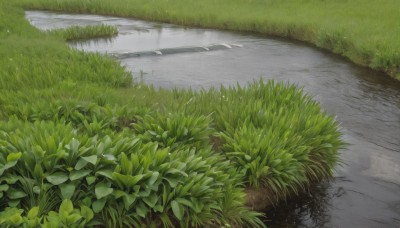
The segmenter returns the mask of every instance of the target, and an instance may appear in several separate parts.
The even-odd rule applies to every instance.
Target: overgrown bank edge
[[[114,60],[98,54],[81,52],[68,48],[65,44],[66,37],[40,31],[32,27],[24,18],[21,2],[0,1],[0,159],[0,226],[53,227],[77,227],[92,226],[119,227],[205,227],[262,227],[261,214],[253,211],[246,204],[245,187],[269,190],[271,202],[276,202],[306,189],[309,183],[331,176],[339,157],[338,151],[343,145],[338,124],[333,117],[323,112],[317,103],[295,86],[280,83],[257,81],[245,87],[220,88],[203,91],[154,89],[150,86],[134,83],[130,74]],[[102,9],[112,11],[119,1],[55,1],[60,10],[64,6],[89,8],[90,4],[105,4]],[[40,1],[30,1],[34,5]]]
[[[122,0],[110,1],[106,0],[84,1],[75,0],[61,1],[40,0],[32,1],[21,0],[23,6],[35,9],[43,9],[65,11],[76,13],[96,13],[108,15],[131,17],[168,22],[191,26],[196,26],[252,32],[291,38],[308,42],[341,55],[358,64],[382,71],[398,79],[400,78],[400,43],[397,39],[400,35],[400,28],[397,23],[400,19],[400,3],[395,0],[374,1],[370,0],[337,1],[331,0],[326,1],[314,0],[252,0],[248,1],[236,0],[205,0],[201,1],[189,0],[176,0],[172,1],[160,0],[143,1],[139,0]]]

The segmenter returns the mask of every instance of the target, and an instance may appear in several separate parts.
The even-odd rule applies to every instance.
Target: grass
[[[295,86],[281,83],[255,81],[245,87],[215,88],[205,91],[155,89],[149,86],[133,82],[130,74],[113,59],[99,54],[81,52],[67,47],[65,40],[69,37],[93,36],[89,28],[80,29],[77,36],[71,36],[66,32],[54,34],[35,29],[24,19],[23,6],[77,12],[87,12],[139,17],[157,20],[167,20],[183,24],[245,30],[244,25],[258,28],[256,24],[250,24],[252,15],[239,15],[227,21],[228,12],[242,12],[231,5],[217,17],[207,1],[185,3],[180,1],[147,1],[134,7],[134,1],[18,1],[0,1],[0,142],[0,226],[6,226],[77,227],[102,225],[108,227],[144,226],[149,227],[200,227],[209,226],[262,227],[261,214],[251,210],[246,199],[246,188],[265,190],[271,203],[287,199],[306,189],[310,183],[331,177],[339,156],[338,151],[343,145],[338,124],[333,117],[323,111],[317,103]],[[252,1],[247,4],[258,9],[253,12],[258,16],[261,5],[268,4],[277,7],[284,3]],[[225,1],[218,1],[214,7],[220,10]],[[188,7],[202,9],[188,14]],[[158,3],[160,8],[151,7]]]
[[[47,32],[51,35],[59,36],[61,37],[67,41],[74,40],[83,40],[96,38],[111,37],[112,37],[118,34],[118,30],[115,26],[107,25],[101,24],[103,25],[99,25],[77,26],[73,26],[63,29],[54,29]]]
[[[63,1],[40,0],[32,1],[21,0],[23,6],[35,9],[45,9],[78,13],[96,13],[110,15],[130,17],[169,22],[186,25],[253,32],[264,34],[290,38],[305,41],[343,56],[358,64],[366,66],[376,70],[382,71],[396,78],[400,78],[400,44],[398,40],[400,33],[398,22],[400,18],[400,3],[395,0],[383,0],[379,1],[365,0],[340,1],[330,0],[321,1],[317,0],[251,0],[247,1],[239,0],[205,0],[201,1],[189,0],[176,0],[172,1],[158,0],[145,1],[139,0],[118,0],[110,2],[106,0],[86,1],[73,0]]]

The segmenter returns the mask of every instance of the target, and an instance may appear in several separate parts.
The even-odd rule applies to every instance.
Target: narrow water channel
[[[34,11],[26,11],[26,17],[31,23],[41,29],[61,28],[73,25],[108,24],[119,26],[119,35],[111,39],[101,39],[71,43],[71,47],[87,51],[97,51],[115,56],[130,70],[137,79],[156,87],[207,88],[212,86],[242,84],[261,78],[294,83],[302,87],[317,100],[328,113],[336,115],[349,146],[346,150],[341,151],[344,164],[338,167],[333,181],[316,184],[309,193],[303,195],[297,200],[282,204],[277,209],[267,212],[267,216],[275,223],[267,223],[273,227],[400,227],[400,83],[382,74],[354,65],[341,58],[304,44],[286,40],[268,38],[255,35],[205,29],[186,28],[173,25],[121,18],[86,15],[72,15]]]

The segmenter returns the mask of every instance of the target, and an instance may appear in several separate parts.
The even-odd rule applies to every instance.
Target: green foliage
[[[143,143],[138,137],[127,137],[122,134],[115,134],[108,136],[92,136],[74,130],[71,124],[56,124],[44,121],[31,123],[15,119],[0,125],[0,163],[4,170],[0,182],[3,195],[0,199],[0,204],[24,210],[38,206],[45,227],[64,226],[81,226],[93,218],[93,222],[105,223],[112,222],[109,226],[113,226],[119,221],[124,221],[124,225],[151,224],[159,219],[166,225],[179,223],[183,226],[202,226],[208,224],[222,224],[236,222],[240,224],[248,222],[259,226],[263,224],[257,219],[258,213],[249,212],[243,205],[243,194],[233,199],[232,205],[240,209],[242,216],[232,218],[224,216],[224,211],[232,209],[223,207],[222,203],[229,194],[237,194],[242,191],[236,184],[242,179],[222,156],[215,154],[209,149],[182,148],[170,149],[159,149],[156,143]],[[61,203],[58,213],[53,212],[58,206],[49,200],[48,205],[40,199],[50,192],[56,192],[51,196]],[[73,210],[72,202],[82,207],[80,211]],[[24,221],[16,218],[17,223]]]
[[[161,147],[170,147],[172,148],[180,146],[184,144],[199,148],[209,145],[209,137],[213,131],[210,126],[212,118],[204,116],[197,117],[187,116],[181,114],[175,115],[171,115],[164,116],[158,115],[154,117],[147,115],[137,123],[133,125],[136,133],[143,135],[143,141],[149,141],[158,142]]]
[[[161,20],[184,24],[260,32],[304,39],[354,58],[361,55],[377,68],[391,69],[398,65],[396,47],[390,52],[388,46],[372,47],[366,42],[356,43],[353,35],[343,40],[350,32],[346,27],[338,29],[331,27],[323,19],[318,26],[312,20],[299,24],[291,17],[281,17],[294,9],[301,11],[302,7],[289,7],[294,1],[253,1],[244,3],[219,1],[145,1],[127,0],[105,1],[77,1],[19,0],[15,1],[0,1],[0,121],[0,226],[55,227],[104,226],[109,227],[208,226],[261,227],[260,214],[249,210],[245,205],[244,187],[255,186],[270,189],[274,201],[278,201],[307,187],[309,182],[332,176],[334,166],[338,161],[338,150],[344,145],[335,119],[323,112],[317,103],[295,86],[280,83],[257,81],[243,87],[220,88],[203,91],[154,89],[150,86],[132,83],[132,76],[113,59],[99,54],[85,53],[67,48],[64,40],[33,28],[23,17],[22,6],[68,11],[111,14]],[[89,28],[75,28],[70,31],[82,38]],[[304,7],[314,3],[321,8],[321,2],[306,1]],[[337,7],[341,3],[323,2]],[[319,13],[313,11],[310,18]],[[360,36],[361,30],[353,30]],[[68,32],[62,31],[64,39]]]
[[[97,53],[85,53],[72,49],[68,48],[63,39],[60,39],[55,36],[50,36],[32,27],[24,18],[22,9],[14,6],[16,3],[0,2],[0,66],[0,88],[2,95],[6,91],[19,91],[27,88],[38,89],[49,88],[60,84],[64,82],[84,83],[90,83],[114,87],[124,87],[132,85],[132,76],[121,66],[110,57],[106,57]]]
[[[268,188],[281,199],[292,193],[296,193],[308,186],[309,182],[318,180],[325,177],[331,177],[333,170],[339,159],[338,150],[344,146],[337,124],[332,117],[323,112],[318,104],[293,85],[287,85],[270,81],[265,83],[261,80],[253,83],[244,88],[239,86],[228,88],[214,89],[197,93],[189,91],[174,91],[174,95],[182,105],[177,108],[189,113],[202,113],[206,115],[211,115],[215,119],[214,123],[217,133],[214,134],[214,146],[228,158],[245,176],[244,180],[246,184],[251,186]]]
[[[0,212],[0,225],[3,227],[38,227],[48,228],[55,227],[85,227],[85,225],[93,219],[93,213],[91,209],[83,205],[80,210],[78,209],[74,209],[72,202],[69,200],[64,200],[61,204],[58,211],[59,212],[51,211],[46,215],[39,215],[39,207],[32,207],[24,217],[22,208],[20,209],[7,207],[4,211]]]

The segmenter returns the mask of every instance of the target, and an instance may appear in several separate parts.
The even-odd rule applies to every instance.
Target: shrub
[[[255,226],[262,226],[257,213],[251,212],[244,205],[243,190],[240,186],[241,177],[222,156],[215,154],[208,148],[198,149],[186,147],[172,149],[166,148],[160,149],[157,143],[143,143],[138,137],[126,137],[118,133],[107,136],[93,136],[74,130],[71,124],[57,124],[43,121],[31,123],[14,120],[0,124],[0,159],[1,185],[0,212],[9,213],[7,207],[13,207],[13,212],[23,216],[29,216],[22,211],[28,212],[33,208],[38,207],[37,218],[45,224],[58,220],[66,224],[82,224],[87,219],[81,214],[93,212],[93,219],[89,221],[94,224],[100,223],[110,227],[121,226],[165,225],[198,226],[217,224],[251,224]],[[68,214],[51,212],[61,210],[64,204],[81,206],[80,210],[69,209]]]

